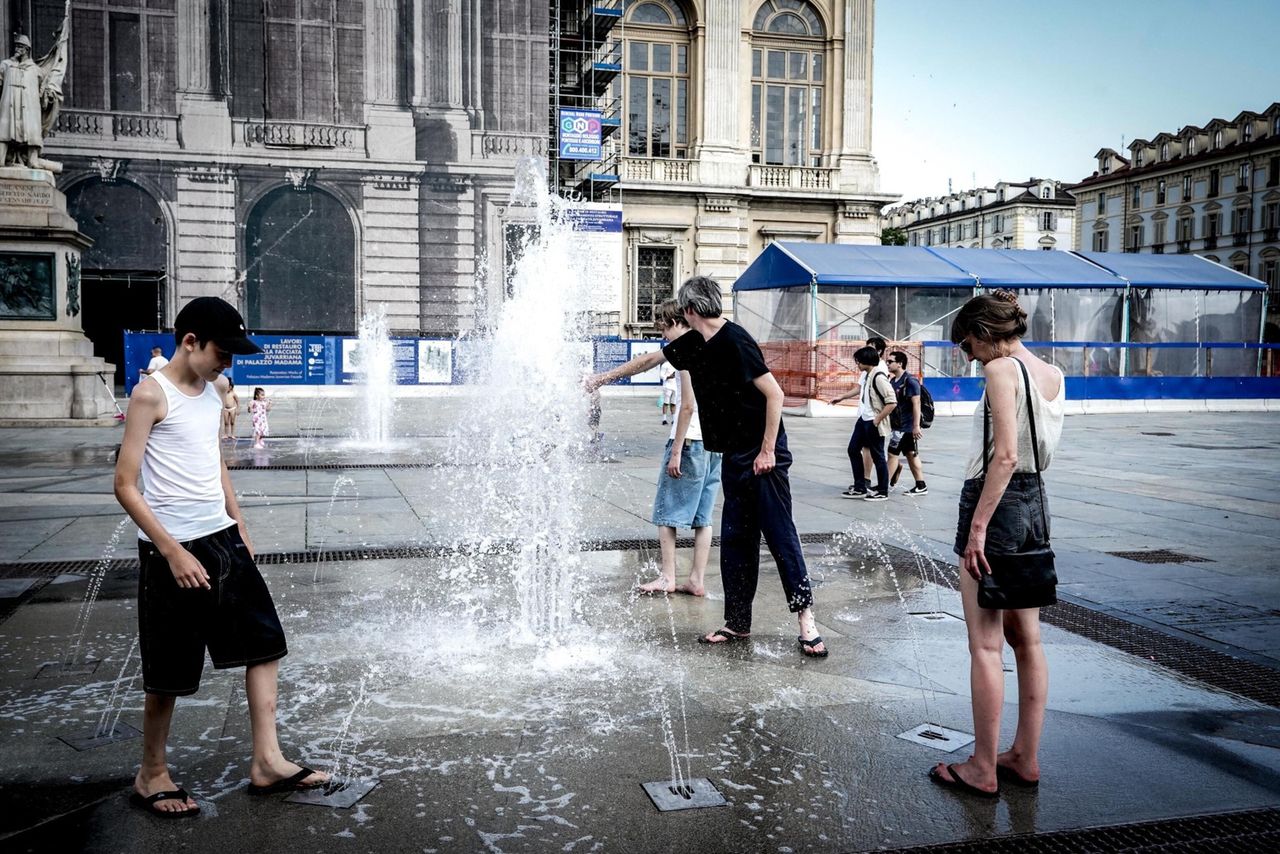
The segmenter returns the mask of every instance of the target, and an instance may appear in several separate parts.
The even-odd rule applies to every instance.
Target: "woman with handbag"
[[[974,754],[964,763],[938,763],[928,775],[941,786],[981,797],[998,797],[1000,781],[1026,787],[1038,786],[1040,771],[1037,757],[1047,698],[1047,666],[1040,638],[1039,608],[1056,602],[1056,576],[1050,543],[1049,513],[1041,472],[1049,467],[1062,433],[1066,385],[1061,371],[1039,359],[1022,344],[1028,320],[1012,291],[999,290],[972,298],[956,314],[950,339],[983,367],[987,386],[974,420],[972,450],[961,495],[955,551],[961,558],[960,584],[971,657],[971,690],[975,737]],[[1004,689],[1001,653],[1006,639],[1015,653],[1020,711],[1011,749],[997,754]]]

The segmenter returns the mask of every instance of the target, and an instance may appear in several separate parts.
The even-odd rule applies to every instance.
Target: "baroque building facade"
[[[73,215],[96,244],[84,254],[85,329],[107,359],[119,363],[120,329],[167,328],[181,305],[196,295],[219,295],[240,306],[253,329],[350,333],[366,304],[385,304],[391,329],[402,334],[451,335],[473,327],[491,295],[476,285],[477,258],[500,256],[516,166],[521,157],[545,157],[547,138],[547,4],[532,1],[426,0],[74,0],[66,99],[45,152],[66,165],[58,180]],[[0,32],[29,32],[38,56],[51,44],[64,12],[64,0],[0,0]]]
[[[1058,180],[1032,178],[1023,182],[998,182],[994,188],[979,188],[935,198],[926,198],[899,205],[885,211],[885,226],[905,232],[909,246],[1045,250],[1071,250],[1076,248],[1075,199]]]
[[[897,197],[879,192],[877,167],[871,153],[873,0],[644,0],[626,4],[619,37],[621,72],[610,94],[620,108],[619,192],[623,211],[625,276],[621,296],[624,335],[651,331],[652,310],[688,275],[710,275],[727,290],[755,256],[774,239],[878,244],[881,208]]]
[[[1082,247],[1098,251],[1146,253],[1193,253],[1264,281],[1268,286],[1271,324],[1275,322],[1277,299],[1280,295],[1280,105],[1278,101],[1260,112],[1243,111],[1231,121],[1215,118],[1202,127],[1188,125],[1173,133],[1163,132],[1150,139],[1135,139],[1127,148],[1127,157],[1107,147],[1097,152],[1097,171],[1070,188],[1078,201],[1077,239]]]

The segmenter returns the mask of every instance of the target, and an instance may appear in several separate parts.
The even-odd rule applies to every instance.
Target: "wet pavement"
[[[999,801],[982,802],[939,791],[923,776],[931,763],[966,757],[897,737],[925,722],[970,733],[967,651],[949,551],[969,420],[939,419],[924,442],[930,495],[870,505],[838,498],[848,478],[847,421],[789,419],[797,522],[803,532],[850,532],[832,542],[807,546],[828,660],[804,659],[766,556],[751,643],[713,650],[694,643],[695,634],[718,625],[722,603],[714,553],[706,598],[636,599],[626,591],[653,570],[651,549],[587,552],[575,577],[581,624],[566,647],[550,651],[513,634],[514,596],[499,556],[464,569],[452,557],[265,565],[292,648],[282,665],[280,720],[287,753],[378,785],[351,810],[307,806],[247,797],[248,726],[240,674],[206,669],[200,694],[180,701],[171,742],[175,775],[203,805],[200,819],[162,823],[129,808],[125,794],[140,748],[133,738],[78,752],[65,742],[119,724],[140,727],[142,699],[133,651],[136,572],[104,559],[133,557],[133,531],[111,496],[110,460],[118,430],[0,431],[0,844],[7,850],[133,851],[295,848],[364,851],[850,851],[950,842],[1280,805],[1280,709],[1208,686],[1150,660],[1050,625],[1044,629],[1052,682],[1038,793],[1007,788]],[[1280,578],[1275,570],[1280,508],[1272,493],[1280,442],[1272,415],[1073,416],[1049,481],[1064,599],[1254,663],[1280,667]],[[465,417],[466,401],[437,398],[403,403],[399,428],[416,438],[387,454],[346,446],[343,402],[277,401],[269,450],[256,456],[243,440],[227,454],[260,552],[447,543],[462,524],[451,498],[469,462],[451,457],[446,425]],[[664,433],[650,398],[606,397],[603,451],[586,453],[593,539],[644,539]],[[659,814],[641,784],[671,778],[677,762],[683,774],[707,778],[728,800],[724,807]],[[1159,548],[1205,559],[1203,563],[1144,563],[1108,554]],[[91,661],[92,673],[40,673],[43,664]],[[62,560],[87,562],[62,573],[36,564]],[[920,552],[918,559],[877,545],[881,541]]]

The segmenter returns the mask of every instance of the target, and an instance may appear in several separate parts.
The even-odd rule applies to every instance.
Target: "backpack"
[[[920,382],[920,403],[921,407],[920,420],[920,428],[925,429],[930,428],[935,416],[935,408],[933,399],[922,379]]]

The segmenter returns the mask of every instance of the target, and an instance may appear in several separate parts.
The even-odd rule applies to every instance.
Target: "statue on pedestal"
[[[57,173],[63,168],[60,163],[43,159],[41,155],[45,138],[51,131],[63,100],[62,85],[66,71],[70,18],[65,18],[52,50],[37,62],[31,58],[32,44],[27,36],[20,34],[13,36],[13,56],[0,61],[0,167],[13,165]]]

